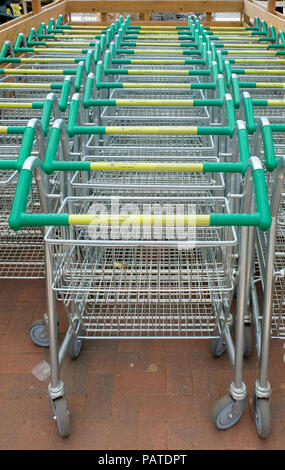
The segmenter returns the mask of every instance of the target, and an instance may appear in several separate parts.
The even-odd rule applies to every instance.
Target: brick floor
[[[210,356],[208,340],[102,340],[86,342],[78,360],[66,359],[62,368],[62,376],[65,386],[71,424],[71,435],[63,440],[59,435],[56,424],[52,418],[47,396],[48,381],[40,382],[32,373],[32,369],[43,360],[49,361],[48,350],[37,347],[29,339],[29,326],[33,320],[40,319],[45,311],[45,294],[43,281],[0,281],[0,449],[19,450],[93,449],[110,450],[138,449],[152,450],[229,449],[285,449],[285,351],[283,341],[272,341],[271,354],[270,379],[273,389],[271,404],[273,425],[271,436],[266,440],[262,440],[257,436],[253,417],[252,394],[257,372],[257,361],[255,352],[244,362],[244,379],[248,388],[248,398],[243,416],[234,427],[226,431],[217,430],[211,420],[211,411],[216,400],[226,393],[233,376],[227,356],[215,359]],[[61,337],[68,322],[61,307],[59,311]]]

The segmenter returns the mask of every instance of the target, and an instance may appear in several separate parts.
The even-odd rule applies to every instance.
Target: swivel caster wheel
[[[212,417],[213,421],[217,428],[221,430],[225,430],[230,428],[238,422],[242,415],[245,407],[246,399],[240,400],[239,401],[235,400],[229,395],[226,395],[220,399],[215,405],[212,412]]]
[[[211,339],[210,344],[210,353],[211,353],[213,357],[218,358],[222,356],[226,350],[226,344],[225,337],[223,336],[219,336],[219,330],[215,328],[214,334],[219,337]],[[229,331],[232,332],[232,327],[233,325],[232,320],[228,323]],[[231,315],[230,316],[232,319]]]
[[[83,339],[79,337],[82,336],[82,332],[83,330],[81,325],[80,325],[76,335],[73,335],[72,339],[71,339],[68,351],[68,353],[71,359],[76,359],[79,357],[83,344]]]
[[[66,401],[64,397],[60,397],[58,398],[53,400],[54,418],[56,420],[59,433],[61,437],[67,437],[70,433],[70,424],[69,413],[67,408]]]
[[[73,336],[73,337],[70,343],[68,352],[71,359],[77,359],[79,356],[82,348],[83,342],[83,340],[77,337]]]
[[[45,320],[40,320],[33,323],[30,328],[30,337],[35,344],[42,347],[49,347],[49,339],[48,334],[47,325]]]
[[[253,348],[252,329],[252,328],[251,324],[245,324],[244,327],[244,354],[243,352],[244,357],[248,358],[251,356]]]
[[[210,344],[210,352],[212,355],[212,356],[217,358],[222,356],[224,353],[226,349],[226,345],[225,341],[223,337],[218,337],[220,338],[215,338],[211,339]]]
[[[253,403],[255,416],[255,422],[258,435],[262,438],[266,438],[270,435],[271,431],[271,421],[270,402],[268,398],[261,398],[254,395],[253,399]]]

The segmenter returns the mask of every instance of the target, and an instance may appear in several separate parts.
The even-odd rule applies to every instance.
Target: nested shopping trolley
[[[284,248],[285,232],[285,189],[284,185],[285,177],[285,163],[284,154],[278,147],[278,138],[275,144],[275,133],[284,135],[285,125],[271,124],[267,118],[262,118],[259,122],[258,130],[262,139],[258,151],[263,159],[267,172],[267,183],[272,221],[269,231],[264,233],[257,232],[255,242],[257,265],[257,269],[253,278],[251,291],[253,316],[255,327],[257,350],[259,362],[259,375],[256,381],[253,400],[255,411],[255,422],[259,436],[265,438],[269,436],[271,431],[271,421],[270,400],[272,389],[269,380],[270,348],[270,339],[285,339],[285,252]]]
[[[0,234],[1,238],[0,277],[13,278],[44,278],[44,259],[42,231],[36,227],[28,227],[24,232],[16,234],[9,228],[8,219],[11,208],[14,193],[18,178],[18,171],[21,167],[24,160],[30,155],[35,155],[44,160],[46,140],[54,119],[60,116],[59,106],[55,94],[48,94],[44,103],[34,103],[0,102],[1,125],[0,130],[0,179],[1,193],[0,197],[1,219]],[[54,175],[50,182],[50,192],[54,203],[60,195],[58,178]],[[36,210],[40,207],[35,185],[32,185],[28,204]],[[34,114],[38,119],[30,118]]]
[[[230,213],[228,200],[224,197],[200,197],[190,190],[182,195],[133,196],[128,193],[115,199],[113,195],[73,196],[66,197],[58,211],[51,212],[47,195],[45,166],[34,156],[25,161],[20,174],[9,222],[13,230],[20,230],[27,225],[45,226],[45,246],[51,373],[49,396],[61,436],[67,436],[71,431],[64,389],[59,370],[67,350],[75,357],[79,354],[84,339],[137,337],[141,338],[206,337],[219,340],[223,336],[227,342],[228,352],[234,367],[234,379],[230,387],[230,394],[221,399],[213,409],[213,418],[218,428],[225,429],[239,421],[245,405],[246,387],[242,380],[244,313],[246,297],[248,242],[248,230],[251,225],[266,231],[271,223],[264,173],[258,158],[249,158],[243,168],[247,176],[244,191],[244,204],[242,213]],[[234,285],[233,252],[238,240],[234,226],[241,226],[239,287],[235,345],[233,343],[227,322],[230,312]],[[69,328],[59,350],[57,332],[56,297],[61,298],[64,303],[69,320]],[[33,178],[35,172],[41,204],[41,213],[34,213],[26,207],[27,195]],[[188,164],[176,167],[176,171],[205,172],[205,164]],[[88,165],[88,171],[98,171],[100,165],[90,166],[90,162],[79,162],[75,165]],[[62,161],[63,168],[72,170],[74,163]],[[150,164],[143,171],[161,171]],[[172,130],[178,135],[186,129],[176,129]],[[118,171],[109,162],[108,170]],[[216,166],[217,172],[223,169]]]
[[[8,219],[11,209],[14,194],[18,179],[18,169],[27,156],[32,154],[43,160],[45,151],[44,146],[45,136],[39,120],[32,120],[27,123],[27,127],[20,128],[8,126],[6,127],[1,126],[1,146],[0,169],[0,186],[1,190],[0,203],[0,215],[1,219],[0,228],[1,245],[0,254],[0,278],[44,278],[44,258],[43,235],[41,229],[36,227],[26,227],[23,232],[16,233],[11,230],[8,224]],[[28,207],[32,207],[35,212],[39,209],[36,186],[32,184],[27,201]]]
[[[223,108],[226,91],[223,75],[218,75],[211,83],[203,84],[195,83],[182,89],[177,89],[173,83],[169,83],[163,88],[158,88],[155,83],[149,83],[133,84],[133,89],[130,96],[128,86],[123,92],[124,83],[97,81],[94,74],[90,73],[87,78],[82,99],[83,107],[89,109],[90,121],[94,124],[120,124],[124,125],[135,124],[152,124],[157,125],[164,122],[169,124],[200,123],[206,124],[222,122]],[[101,98],[105,93],[107,90],[107,98]],[[205,92],[211,97],[203,98]],[[99,74],[101,66],[98,62]]]
[[[144,114],[146,106],[158,107],[159,113],[163,114],[163,108],[168,109],[172,115],[169,120],[158,117],[156,122],[164,126],[153,126],[153,132],[149,132],[151,128],[147,119],[139,121],[139,126],[126,126],[130,121],[127,116],[126,109],[131,108],[136,102],[131,100],[91,101],[85,103],[88,111],[103,104],[103,114],[108,105],[114,106],[117,112],[109,113],[108,126],[98,126],[95,119],[95,125],[84,121],[83,110],[84,106],[79,94],[75,94],[71,101],[67,125],[69,136],[81,137],[82,158],[88,156],[103,160],[149,159],[161,161],[167,161],[191,158],[209,158],[213,157],[225,159],[231,158],[233,150],[233,136],[235,128],[235,115],[233,103],[231,96],[226,94],[221,101],[217,99],[216,106],[223,118],[222,122],[215,126],[200,126],[202,120],[186,119],[172,117],[175,109],[178,116],[186,105],[190,107],[196,104],[191,101],[174,101],[148,102],[140,103]],[[197,109],[206,103],[202,100],[197,100]],[[179,129],[186,132],[177,133]],[[165,123],[173,124],[165,127]],[[121,107],[119,103],[127,105]]]

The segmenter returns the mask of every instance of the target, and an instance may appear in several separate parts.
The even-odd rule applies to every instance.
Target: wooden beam
[[[129,12],[130,13],[139,12],[143,13],[162,12],[237,12],[243,12],[243,0],[232,0],[228,1],[220,0],[147,0],[140,0],[136,2],[132,0],[67,0],[67,10],[72,13],[72,12],[83,13],[87,12],[92,13],[100,12],[121,13]]]
[[[212,20],[212,12],[206,12],[206,20],[207,22],[211,22]]]
[[[258,17],[262,20],[266,21],[266,23],[275,27],[277,31],[281,30],[281,31],[285,32],[285,16],[279,13],[275,14],[267,11],[267,9],[259,5],[253,1],[244,0],[244,13],[251,18]]]
[[[38,14],[41,10],[41,0],[32,0],[32,10],[34,14]]]
[[[268,0],[267,7],[268,12],[274,13],[276,8],[276,0]]]

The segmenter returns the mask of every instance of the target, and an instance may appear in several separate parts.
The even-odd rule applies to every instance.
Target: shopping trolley
[[[42,232],[37,228],[28,227],[23,233],[15,234],[8,227],[8,216],[11,209],[12,200],[18,178],[18,171],[27,157],[31,155],[39,155],[40,160],[44,161],[45,147],[49,131],[54,121],[61,115],[55,94],[48,94],[44,103],[24,103],[10,102],[6,103],[0,102],[0,111],[1,119],[6,125],[0,125],[0,160],[1,194],[0,201],[1,223],[0,232],[1,244],[0,277],[13,278],[25,278],[44,277],[44,264]],[[50,191],[54,206],[56,207],[56,199],[61,196],[60,187],[59,174],[54,174],[50,182]],[[39,206],[39,202],[33,185],[28,204],[35,208]],[[72,141],[69,141],[69,151],[72,151]],[[31,118],[33,115],[39,119]]]
[[[139,76],[139,79],[125,80],[126,74],[124,77],[124,81],[107,81],[103,75],[103,65],[100,60],[97,64],[95,76],[95,84],[101,98],[123,98],[126,94],[130,97],[143,98],[146,90],[153,95],[154,99],[156,93],[162,90],[175,90],[175,94],[190,99],[197,98],[204,99],[203,89],[207,91],[212,89],[215,91],[217,84],[212,87],[207,84],[200,84],[199,82],[191,83],[191,77],[183,75],[182,77],[178,77],[170,75],[158,74],[153,74],[149,79],[143,81]]]
[[[268,376],[270,353],[270,339],[285,339],[285,319],[284,315],[285,309],[285,281],[284,272],[285,264],[284,241],[284,193],[285,158],[278,148],[273,137],[275,123],[271,125],[268,119],[260,118],[258,125],[259,137],[262,137],[262,153],[267,171],[267,185],[270,198],[270,206],[272,221],[269,231],[261,235],[258,231],[255,242],[257,263],[257,271],[252,279],[251,298],[256,337],[257,350],[259,363],[259,375],[255,385],[253,400],[255,413],[255,421],[258,435],[263,438],[269,437],[271,430],[270,398],[272,391]],[[262,298],[262,310],[260,313],[259,298]],[[261,291],[256,287],[259,283],[261,287]],[[283,125],[283,133],[285,129]]]
[[[14,48],[10,41],[5,41],[1,49],[0,56],[0,64],[10,64],[14,67],[20,67],[21,65],[33,69],[41,70],[43,68],[48,67],[51,74],[54,70],[58,70],[59,67],[63,67],[62,69],[63,75],[68,74],[67,70],[70,70],[69,75],[76,74],[76,69],[79,63],[81,62],[85,63],[86,74],[95,70],[96,63],[100,57],[100,50],[98,46],[93,49],[88,50],[85,56],[73,57],[41,57],[37,55],[32,56],[27,54],[23,57],[16,56]]]
[[[75,94],[71,100],[67,125],[69,136],[82,136],[81,144],[86,155],[97,155],[98,158],[107,158],[111,157],[118,158],[125,155],[129,158],[151,158],[156,156],[160,159],[164,157],[177,159],[178,158],[192,155],[197,157],[214,156],[223,155],[223,159],[232,155],[232,137],[234,133],[235,125],[235,116],[232,98],[228,94],[224,96],[222,107],[222,111],[223,121],[215,127],[191,126],[186,129],[184,135],[182,131],[179,135],[172,134],[167,132],[169,127],[165,126],[167,138],[157,131],[160,126],[154,126],[154,132],[150,134],[147,126],[133,126],[133,131],[132,135],[127,135],[128,126],[95,126],[87,122],[84,123],[84,117],[82,111],[84,109],[79,94]],[[113,129],[117,129],[116,135],[113,134]],[[183,125],[176,128],[181,127],[183,132]]]
[[[276,76],[271,75],[264,77],[260,80],[249,80],[245,81],[241,76],[230,72],[230,65],[226,60],[225,62],[226,78],[225,78],[228,89],[234,94],[238,96],[241,90],[246,90],[250,91],[252,98],[258,100],[264,100],[268,99],[275,100],[280,100],[284,99],[284,91],[285,87],[284,78],[285,74],[283,70],[278,69],[277,71],[282,72],[283,76],[282,77],[280,73],[280,78],[276,80]]]
[[[95,71],[95,63],[94,54],[92,50],[87,51],[85,62],[81,60],[75,61],[75,58],[71,64],[60,63],[60,60],[50,61],[45,64],[31,59],[25,62],[25,58],[17,58],[11,53],[11,49],[14,52],[11,44],[7,40],[0,53],[0,63],[5,64],[3,68],[0,69],[0,75],[13,77],[14,81],[18,82],[24,79],[25,76],[27,81],[41,81],[39,80],[54,82],[63,80],[67,76],[74,76],[74,85],[76,90],[79,91],[86,78],[86,72]],[[10,55],[11,56],[7,57],[7,52],[9,51]],[[6,64],[13,65],[8,67]]]
[[[257,158],[251,158],[248,162],[243,213],[230,215],[227,200],[223,198],[201,198],[193,196],[154,198],[130,198],[128,193],[120,199],[116,214],[112,210],[112,198],[99,196],[98,200],[103,206],[103,213],[96,215],[96,197],[70,197],[65,200],[57,213],[50,213],[46,197],[45,175],[40,169],[42,164],[35,158],[28,158],[21,170],[9,221],[12,228],[17,231],[27,224],[45,226],[47,282],[51,371],[51,382],[48,388],[49,396],[60,434],[63,438],[70,433],[69,413],[67,408],[63,383],[60,377],[59,368],[72,341],[76,346],[73,350],[73,356],[80,354],[80,347],[82,339],[138,337],[212,337],[220,326],[225,330],[224,316],[229,310],[233,288],[232,251],[237,242],[234,226],[242,226],[239,286],[235,351],[229,347],[229,353],[234,365],[234,379],[230,387],[230,393],[216,404],[213,411],[215,424],[222,429],[226,429],[236,423],[241,416],[245,405],[246,387],[242,380],[243,332],[243,315],[247,260],[247,243],[248,225],[258,226],[261,230],[267,230],[271,223],[263,171]],[[55,303],[55,293],[61,295],[66,307],[70,324],[60,352],[58,348]],[[33,176],[36,171],[43,213],[37,214],[28,212],[25,206],[28,192]],[[148,202],[152,204],[182,204],[184,208],[194,205],[196,210],[194,215],[186,209],[182,213],[145,213],[142,206]],[[170,228],[195,226],[195,233],[182,241]],[[256,213],[250,212],[253,183],[256,203]],[[132,214],[124,212],[130,203],[136,207]],[[137,228],[127,236],[129,226]],[[96,228],[101,224],[99,238]]]
[[[90,25],[83,25],[65,24],[64,21],[63,15],[59,15],[57,19],[52,18],[50,19],[47,28],[45,24],[42,25],[39,30],[39,34],[41,32],[41,28],[47,32],[48,34],[56,31],[60,33],[61,32],[69,33],[71,31],[72,33],[77,31],[81,33],[87,30],[89,30],[92,32],[96,31],[103,32],[108,28],[108,26]],[[123,22],[124,20],[122,14],[115,22],[115,27],[116,31]],[[125,21],[127,20],[130,21],[128,16]]]
[[[1,126],[0,167],[0,185],[1,189],[0,206],[0,236],[1,240],[0,273],[0,278],[18,278],[22,279],[37,278],[44,278],[44,256],[43,237],[41,229],[37,227],[26,227],[24,231],[16,233],[9,228],[8,219],[11,209],[12,201],[18,178],[18,168],[20,168],[28,155],[33,155],[38,156],[43,162],[45,151],[45,142],[44,133],[40,121],[32,119],[24,128],[17,127]],[[32,207],[36,212],[39,207],[38,198],[35,185],[32,185],[28,197],[28,207]]]
[[[284,45],[278,44],[278,49],[270,48],[271,44],[265,45],[259,44],[263,47],[258,47],[254,45],[240,44],[236,45],[230,44],[226,47],[230,47],[229,49],[225,48],[222,45],[220,50],[222,55],[227,58],[235,57],[233,59],[244,59],[248,60],[249,56],[263,59],[267,58],[272,59],[284,58],[285,52]],[[214,57],[219,49],[215,44],[208,40],[208,46],[213,51]],[[254,47],[248,47],[252,45]]]
[[[126,122],[131,119],[133,123],[140,122],[146,118],[154,120],[157,124],[170,118],[173,122],[176,115],[176,122],[180,119],[194,121],[204,119],[204,123],[209,122],[221,122],[222,118],[221,111],[226,90],[223,75],[215,76],[212,83],[204,84],[194,83],[190,84],[190,91],[200,93],[193,99],[188,94],[188,88],[176,88],[175,84],[169,83],[164,87],[156,88],[156,82],[147,84],[145,81],[140,91],[138,97],[129,96],[129,92],[128,82],[124,94],[120,97],[121,88],[124,88],[124,82],[106,82],[100,77],[102,64],[98,63],[97,77],[91,73],[88,76],[86,82],[82,100],[84,107],[91,108],[96,111],[93,117],[93,123],[98,122],[109,123],[115,119]],[[133,82],[133,92],[140,88]],[[207,93],[207,99],[199,94]],[[107,96],[105,99],[100,97],[107,92]],[[103,110],[102,113],[99,107]]]
[[[14,50],[17,54],[21,53],[25,54],[25,57],[36,58],[41,59],[39,60],[50,58],[56,53],[56,57],[62,59],[74,59],[74,56],[84,58],[90,49],[87,42],[85,49],[81,46],[76,46],[76,44],[72,45],[72,43],[66,46],[61,46],[61,48],[59,43],[57,47],[49,47],[44,45],[40,46],[31,47],[27,45],[26,36],[21,32],[17,37],[14,46]],[[96,48],[96,44],[94,44],[94,51]]]
[[[46,137],[54,120],[62,116],[57,98],[57,97],[54,93],[50,93],[46,96],[44,101],[36,102],[30,102],[26,101],[22,102],[8,101],[5,102],[0,99],[0,106],[1,146],[0,153],[6,155],[13,156],[17,158],[19,150],[19,146],[17,146],[15,140],[13,140],[15,135],[21,136],[25,131],[27,124],[32,118],[36,118],[40,119],[43,130],[43,135]],[[12,139],[11,144],[9,144],[10,136],[13,136]]]

